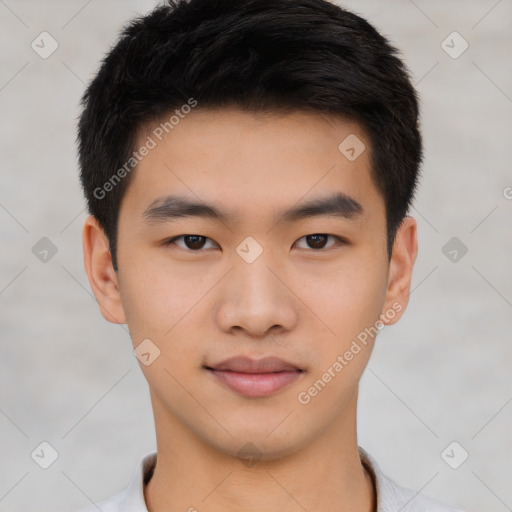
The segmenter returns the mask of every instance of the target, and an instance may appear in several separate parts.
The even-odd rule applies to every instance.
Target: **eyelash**
[[[164,241],[162,245],[167,246],[174,245],[188,252],[203,252],[203,246],[199,249],[191,249],[187,247],[182,247],[175,244],[175,241],[179,239],[183,239],[186,237],[199,237],[212,242],[214,241],[202,235],[192,234],[188,234],[176,236]],[[308,248],[315,252],[324,252],[327,250],[340,245],[346,245],[348,242],[344,239],[338,236],[324,233],[314,233],[312,234],[306,235],[298,239],[299,240],[305,239],[311,236],[323,236],[333,238],[337,240],[337,243],[331,245],[326,248],[318,248],[320,249]]]

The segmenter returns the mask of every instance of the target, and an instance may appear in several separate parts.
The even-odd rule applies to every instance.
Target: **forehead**
[[[158,121],[144,126],[139,135],[136,147],[153,146],[136,166],[121,207],[127,206],[140,217],[151,203],[166,195],[180,195],[224,206],[224,210],[240,217],[244,214],[263,216],[267,209],[273,214],[282,207],[338,191],[362,203],[367,201],[383,209],[383,201],[372,181],[370,167],[370,140],[360,125],[347,119],[322,114],[303,112],[256,114],[235,109],[197,110],[169,122],[172,113]]]

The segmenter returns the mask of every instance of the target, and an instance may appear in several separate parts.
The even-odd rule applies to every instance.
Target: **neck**
[[[330,426],[312,441],[290,453],[270,459],[256,456],[252,459],[242,459],[219,449],[199,438],[168,412],[158,400],[152,395],[157,435],[157,461],[153,476],[143,492],[149,512],[165,512],[184,511],[233,512],[243,510],[247,512],[288,512],[321,510],[325,512],[373,512],[375,508],[375,493],[372,479],[363,466],[359,457],[356,433],[356,397]]]

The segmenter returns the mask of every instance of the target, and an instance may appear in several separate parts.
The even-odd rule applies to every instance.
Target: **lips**
[[[241,373],[269,373],[289,371],[302,371],[300,368],[293,364],[276,357],[266,357],[256,360],[243,356],[239,356],[237,357],[233,357],[211,366],[205,366],[208,369],[223,371],[231,371]]]
[[[273,395],[301,377],[304,371],[295,365],[276,357],[267,357],[257,360],[242,356],[228,359],[214,365],[204,367],[214,377],[215,381],[239,395],[248,398],[260,398]]]

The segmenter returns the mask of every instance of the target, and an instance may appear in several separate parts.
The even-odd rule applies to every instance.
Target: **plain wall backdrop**
[[[412,213],[419,223],[419,254],[413,277],[413,290],[407,312],[397,325],[383,329],[360,385],[359,442],[395,482],[471,512],[512,510],[512,387],[511,364],[512,290],[511,267],[512,151],[512,2],[508,0],[393,0],[352,0],[339,3],[366,18],[400,48],[421,97],[425,158],[420,186]],[[0,511],[71,511],[124,490],[139,458],[156,447],[148,388],[134,355],[126,326],[109,324],[101,317],[83,268],[81,229],[86,212],[78,177],[75,140],[80,96],[125,21],[156,6],[152,0],[54,0],[0,0],[0,130],[1,134],[0,209],[1,265],[0,278]],[[41,468],[36,453],[52,454],[48,442],[59,456],[48,469]]]

